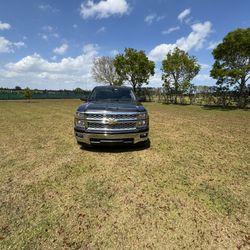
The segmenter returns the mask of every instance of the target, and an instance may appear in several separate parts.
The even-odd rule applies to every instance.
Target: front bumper
[[[101,144],[105,143],[114,144],[134,144],[148,140],[148,134],[149,130],[140,131],[131,133],[104,133],[106,132],[100,133],[87,133],[79,130],[75,128],[75,136],[78,143],[84,143],[89,145],[94,144]]]

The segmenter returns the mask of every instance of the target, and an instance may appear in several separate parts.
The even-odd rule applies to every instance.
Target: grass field
[[[150,114],[150,136],[151,144],[149,148],[100,148],[84,150],[79,148],[75,141],[73,131],[73,120],[74,112],[80,101],[64,100],[66,101],[36,101],[29,103],[22,101],[0,102],[0,249],[157,249],[250,249],[250,111],[236,110],[225,111],[194,106],[175,106],[150,103],[146,105]]]

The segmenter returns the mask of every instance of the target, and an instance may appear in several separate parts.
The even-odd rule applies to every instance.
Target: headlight
[[[147,125],[147,121],[146,120],[142,120],[138,122],[138,127],[145,127]]]
[[[83,119],[85,115],[84,113],[80,112],[76,112],[76,118],[80,118]]]
[[[140,128],[147,127],[148,125],[148,116],[146,112],[144,113],[138,114],[137,120],[138,119],[137,123],[137,127]]]
[[[85,119],[85,114],[81,112],[76,112],[75,117],[75,126],[83,128],[85,128],[85,124],[84,117]]]
[[[138,119],[147,119],[147,113],[142,113],[138,115]]]
[[[75,126],[85,128],[85,125],[84,120],[75,119]]]

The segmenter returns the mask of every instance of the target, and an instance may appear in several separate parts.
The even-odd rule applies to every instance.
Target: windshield
[[[136,101],[136,98],[131,88],[95,88],[91,94],[89,100],[92,101],[104,101],[127,102],[132,102]]]

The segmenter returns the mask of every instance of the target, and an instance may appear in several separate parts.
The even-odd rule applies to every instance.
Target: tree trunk
[[[247,97],[246,84],[245,77],[241,78],[241,81],[239,87],[239,93],[238,104],[238,108],[245,108],[247,103]]]
[[[178,82],[175,82],[175,94],[174,103],[177,104],[178,90]]]
[[[176,92],[174,100],[174,104],[177,104],[177,94]]]
[[[132,83],[134,93],[136,94],[136,83]]]

